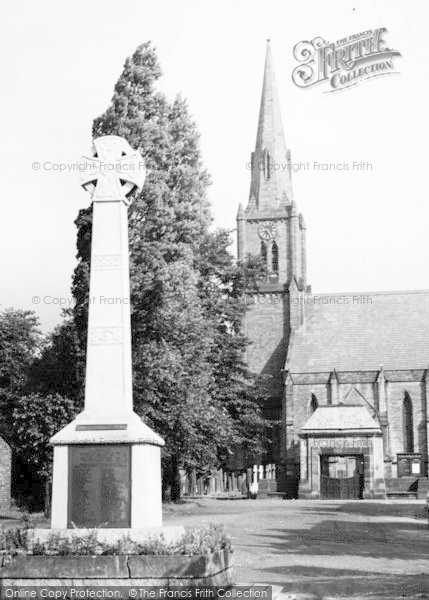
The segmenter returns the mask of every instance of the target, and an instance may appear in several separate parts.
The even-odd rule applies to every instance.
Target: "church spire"
[[[249,201],[245,211],[240,207],[237,217],[238,257],[242,259],[249,254],[260,256],[267,267],[267,281],[270,286],[276,286],[280,289],[293,284],[299,292],[306,289],[306,232],[304,220],[293,198],[291,183],[291,169],[290,154],[286,146],[281,117],[280,105],[277,92],[270,45],[268,40],[265,63],[264,77],[255,148],[251,160],[251,180]]]
[[[270,40],[267,40],[267,45],[262,93],[255,150],[252,154],[252,171],[250,195],[251,204],[255,204],[258,210],[283,209],[292,202],[292,193],[290,173],[290,153],[286,148],[272,58]]]

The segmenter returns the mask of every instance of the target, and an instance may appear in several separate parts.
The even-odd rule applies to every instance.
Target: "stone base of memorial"
[[[62,586],[73,588],[79,586],[90,588],[100,587],[104,588],[156,586],[227,586],[235,583],[235,576],[230,553],[226,550],[200,556],[170,555],[67,556],[33,556],[3,557],[0,569],[0,588],[11,587],[22,587],[41,588]]]
[[[66,426],[51,439],[54,449],[53,485],[51,525],[53,529],[105,528],[115,530],[118,538],[122,538],[122,529],[139,530],[162,526],[161,456],[160,451],[165,442],[144,423],[136,413],[99,416],[84,410],[74,421]]]

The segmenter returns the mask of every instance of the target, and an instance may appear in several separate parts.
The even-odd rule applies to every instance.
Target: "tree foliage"
[[[9,442],[13,435],[13,420],[12,415],[16,402],[28,387],[29,374],[32,367],[43,346],[43,337],[40,331],[39,322],[34,312],[9,308],[0,312],[0,433]]]
[[[14,436],[13,445],[17,456],[28,465],[36,476],[43,480],[50,477],[52,460],[52,448],[49,442],[50,438],[73,419],[76,414],[76,407],[73,401],[56,394],[43,396],[36,394],[30,394],[19,399],[13,411],[14,427]]]
[[[134,393],[135,410],[167,441],[163,456],[164,480],[177,498],[179,469],[196,469],[203,473],[223,463],[238,444],[253,452],[258,446],[262,422],[254,379],[247,369],[244,358],[247,342],[240,331],[244,306],[243,293],[250,280],[257,277],[259,265],[236,265],[228,249],[230,241],[228,232],[212,232],[207,190],[209,177],[202,164],[197,127],[189,114],[186,102],[179,96],[171,102],[155,88],[161,72],[155,50],[149,42],[140,46],[127,61],[115,87],[112,101],[106,112],[93,122],[93,136],[116,135],[124,137],[134,149],[139,149],[145,161],[148,173],[143,190],[134,196],[129,215]],[[77,244],[79,261],[73,277],[73,292],[76,302],[73,312],[73,335],[62,332],[74,353],[76,389],[83,389],[88,303],[92,212],[91,207],[80,212],[76,221],[78,229]],[[64,388],[53,388],[57,392],[63,393]],[[58,356],[58,346],[52,350]]]
[[[70,353],[63,346],[63,342],[69,338],[70,323],[57,328],[50,340],[41,335],[38,318],[32,311],[8,309],[0,313],[0,433],[9,443],[13,450],[13,493],[20,496],[21,501],[28,503],[30,498],[39,506],[44,493],[44,483],[49,477],[52,451],[49,445],[49,438],[65,424],[75,409],[74,402],[58,395],[50,395],[47,391],[54,387],[68,389],[67,373],[73,368]],[[44,395],[30,393],[36,386]]]
[[[82,396],[82,380],[80,366],[83,361],[80,352],[80,346],[74,322],[70,317],[66,317],[64,321],[54,329],[52,333],[46,337],[41,354],[33,362],[29,371],[29,390],[40,395],[47,395],[58,394],[74,400],[78,403]]]
[[[39,328],[39,321],[33,311],[27,311],[9,308],[0,312],[0,388],[13,393],[19,393],[26,387],[30,368],[41,349],[43,338]]]

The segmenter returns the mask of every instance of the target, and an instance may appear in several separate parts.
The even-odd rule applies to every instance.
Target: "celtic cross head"
[[[81,183],[84,189],[90,193],[94,202],[102,202],[123,201],[128,206],[129,202],[128,197],[134,189],[141,189],[144,183],[146,172],[143,160],[139,151],[134,151],[124,138],[113,135],[99,137],[93,141],[94,157],[82,157],[85,167],[81,172]]]

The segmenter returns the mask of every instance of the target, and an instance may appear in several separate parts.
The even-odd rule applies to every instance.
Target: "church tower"
[[[305,222],[294,201],[291,180],[291,154],[286,145],[275,78],[270,43],[268,39],[255,149],[251,154],[250,165],[251,178],[248,204],[245,210],[240,204],[237,215],[238,259],[243,260],[250,255],[260,255],[267,266],[268,275],[266,283],[260,285],[257,293],[246,304],[245,331],[250,343],[247,359],[250,369],[259,375],[266,392],[266,416],[273,421],[272,449],[266,458],[267,462],[280,462],[280,428],[283,388],[282,375],[291,334],[303,322],[303,307],[299,297],[306,289],[306,271]]]

